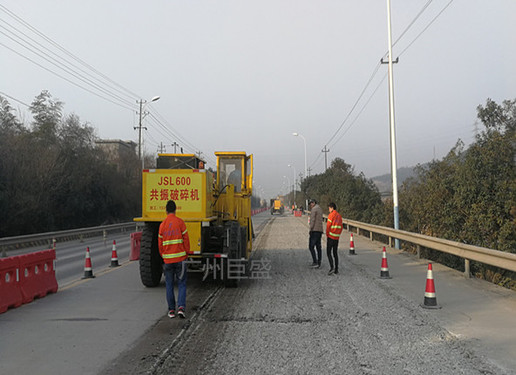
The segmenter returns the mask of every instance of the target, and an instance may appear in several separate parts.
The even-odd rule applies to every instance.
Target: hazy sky
[[[292,184],[295,169],[298,174],[304,172],[304,141],[291,133],[299,132],[307,140],[307,163],[312,175],[324,171],[324,146],[329,148],[328,163],[338,156],[368,177],[388,173],[390,168],[387,66],[378,64],[388,50],[387,27],[387,2],[376,0],[201,0],[99,1],[1,0],[0,5],[0,92],[28,105],[44,89],[65,103],[65,112],[76,114],[95,128],[99,137],[137,141],[138,107],[135,101],[160,95],[161,99],[145,107],[150,113],[144,120],[146,153],[155,153],[162,141],[168,153],[173,151],[172,143],[177,142],[188,152],[201,151],[213,168],[214,151],[244,151],[254,154],[255,190],[268,198],[287,191],[287,177]],[[400,61],[394,67],[397,154],[398,167],[411,166],[444,156],[460,138],[468,145],[475,134],[476,107],[490,98],[498,102],[516,98],[516,0],[392,0],[393,56]],[[75,63],[74,76],[63,70],[62,59],[50,63],[34,53],[63,57]],[[25,106],[8,98],[27,123],[31,120]],[[97,82],[98,74],[67,56],[66,51],[79,58],[105,77]],[[44,40],[38,31],[65,49],[60,49]],[[93,92],[87,91],[67,81],[72,81]]]

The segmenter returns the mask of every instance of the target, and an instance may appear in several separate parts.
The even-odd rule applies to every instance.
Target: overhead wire
[[[451,4],[454,0],[450,0],[445,6],[430,22],[414,39],[412,42],[407,45],[408,46],[404,48],[399,55],[399,56],[403,55],[406,50],[411,47],[414,42],[419,39],[419,38],[435,21]]]
[[[135,109],[116,102],[97,93],[59,74],[53,71],[39,63],[13,49],[1,42],[0,41],[0,45],[12,51],[12,52],[29,61],[43,69],[74,85],[94,95],[110,102],[116,105],[127,109],[131,111]]]
[[[93,67],[29,24],[4,6],[0,4],[0,10],[28,29],[61,52],[95,74],[90,73],[73,62],[53,51],[15,26],[4,20],[0,19],[7,27],[0,25],[5,32],[0,30],[0,33],[27,50],[76,79],[91,87],[87,88],[71,79],[49,68],[0,41],[0,45],[32,63],[66,81],[86,91],[111,103],[129,110],[134,113],[138,99],[142,97],[119,84]],[[167,127],[171,127],[163,116],[153,109],[156,114],[149,112],[150,116],[158,126],[158,131],[166,138],[170,137],[181,142],[184,148],[191,149],[193,153],[199,153],[198,149],[181,136],[170,131]],[[148,137],[157,142],[149,132]],[[134,103],[124,98],[134,99]],[[92,90],[100,90],[101,94]]]
[[[16,98],[1,91],[0,90],[0,95],[4,96],[21,104],[29,108],[30,106],[30,105]]]
[[[60,62],[51,56],[46,52],[42,50],[33,44],[21,38],[23,42],[14,38],[18,36],[13,37],[0,30],[0,34],[2,34],[24,48],[48,62],[54,66],[62,70],[73,77],[111,97],[115,100],[117,100],[126,105],[130,105],[133,104],[120,96],[112,93],[106,89],[86,78],[75,72],[69,67]],[[0,28],[1,28],[12,34],[14,33],[0,24]],[[26,43],[27,45],[22,44]]]
[[[25,27],[62,52],[74,60],[90,70],[114,86],[120,89],[119,93],[125,92],[128,97],[134,98],[138,98],[142,96],[136,94],[130,90],[119,84],[80,58],[75,55],[43,33],[28,23],[11,11],[4,6],[0,4],[0,9],[6,13],[12,18]],[[15,28],[5,21],[4,22]]]
[[[200,149],[196,147],[188,141],[180,134],[175,130],[163,116],[157,111],[153,109],[153,112],[149,112],[149,118],[158,126],[154,129],[172,142],[177,140],[182,147],[187,150],[194,154],[198,154],[200,151]],[[203,157],[215,166],[217,161],[212,157],[207,155]]]
[[[372,74],[351,110],[346,117],[332,137],[333,138],[337,135],[349,118],[368,87],[381,66],[381,61],[375,69]],[[338,139],[331,144],[334,145],[341,139],[358,119],[360,115],[365,109],[372,98],[376,93],[387,75],[384,76],[379,84],[370,96],[358,114],[350,125],[345,129],[344,133],[340,135]],[[433,0],[428,0],[422,8],[392,45],[394,45],[399,41],[414,24],[419,17],[424,13]],[[400,56],[430,27],[435,21],[451,4],[454,0],[450,0],[445,6],[430,22],[399,55]],[[319,153],[314,162],[310,166],[311,169],[321,157]],[[325,151],[331,140],[325,144]],[[384,56],[388,55],[388,51]]]

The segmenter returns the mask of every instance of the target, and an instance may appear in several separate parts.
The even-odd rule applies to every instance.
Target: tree
[[[304,180],[301,187],[302,191],[310,198],[314,198],[318,200],[322,207],[327,207],[328,203],[332,202],[336,203],[339,212],[346,218],[362,221],[373,222],[381,208],[381,200],[379,192],[371,180],[367,180],[363,174],[355,175],[353,167],[340,158],[336,158],[332,162],[330,167],[323,174],[311,176]]]
[[[74,114],[63,117],[62,112],[62,102],[53,99],[49,92],[43,91],[33,102],[30,109],[34,116],[31,129],[27,129],[16,117],[8,102],[0,97],[0,208],[3,214],[0,218],[0,237],[68,229],[130,220],[141,211],[141,182],[140,163],[135,153],[123,155],[120,160],[111,160],[95,143],[96,138],[94,129]]]
[[[48,91],[44,90],[37,96],[31,104],[30,110],[33,115],[33,129],[34,135],[44,142],[52,143],[57,135],[57,129],[62,118],[62,111],[63,103],[58,100],[54,100]]]
[[[478,117],[485,126],[485,130],[476,137],[476,141],[466,150],[460,141],[442,161],[434,161],[425,168],[419,168],[417,178],[406,181],[400,194],[400,216],[404,229],[466,243],[506,251],[516,252],[516,140],[515,136],[516,122],[516,101],[504,101],[502,106],[488,99],[485,107],[478,106]]]

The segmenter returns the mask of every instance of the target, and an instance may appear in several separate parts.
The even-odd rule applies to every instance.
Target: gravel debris
[[[339,275],[327,275],[329,268],[323,239],[323,266],[319,269],[310,269],[311,259],[308,249],[308,229],[305,217],[298,218],[287,215],[273,217],[263,229],[255,244],[255,259],[270,265],[269,277],[254,278],[241,281],[238,288],[222,290],[198,315],[195,320],[153,372],[157,374],[183,373],[198,374],[413,374],[509,374],[474,351],[468,344],[448,333],[431,314],[414,301],[407,300],[383,280],[373,277],[358,266],[353,265],[349,260],[345,246],[339,249]]]

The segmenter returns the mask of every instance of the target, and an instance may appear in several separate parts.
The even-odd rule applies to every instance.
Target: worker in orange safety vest
[[[336,204],[332,202],[328,205],[329,209],[329,213],[327,221],[326,229],[327,241],[327,254],[330,265],[330,270],[327,275],[338,274],[338,264],[339,266],[338,254],[337,252],[339,239],[343,229],[343,224],[341,215],[336,211]],[[335,261],[335,268],[334,264],[333,257]]]
[[[186,300],[186,295],[187,267],[185,261],[190,253],[190,246],[188,232],[185,224],[183,220],[175,215],[176,209],[176,205],[173,200],[169,200],[166,206],[167,218],[160,224],[158,236],[158,241],[159,251],[164,263],[164,270],[166,286],[166,296],[168,307],[168,317],[173,318],[176,314],[176,302],[174,294],[174,283],[176,278],[178,283],[178,305],[177,313],[181,318],[185,318]]]

